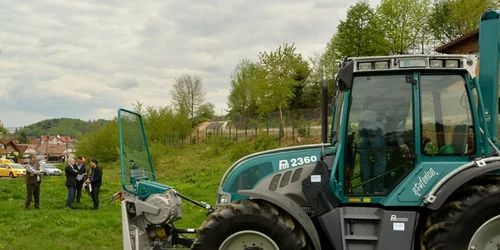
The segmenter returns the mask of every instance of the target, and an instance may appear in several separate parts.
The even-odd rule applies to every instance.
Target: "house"
[[[17,140],[7,139],[0,139],[0,143],[3,150],[0,150],[0,158],[17,158],[20,152],[19,148],[17,146]],[[11,155],[15,155],[14,157]]]
[[[474,54],[479,56],[479,28],[469,33],[450,42],[436,48],[435,51],[440,53],[447,54]]]
[[[469,33],[450,42],[440,46],[435,49],[435,51],[440,53],[447,54],[474,54],[479,59],[479,28]],[[479,71],[479,60],[476,64],[476,77],[478,77]]]
[[[6,159],[8,154],[3,143],[1,141],[0,143],[0,159]]]
[[[41,135],[40,139],[40,143],[42,144],[46,144],[48,140],[48,144],[55,144],[57,145],[62,144],[73,143],[73,141],[71,137],[69,136],[62,136],[58,135],[54,136]]]
[[[70,157],[74,157],[75,147],[75,141],[69,136],[59,136],[61,135],[51,136],[43,135],[38,139],[39,144],[36,150],[39,154],[46,155],[53,159],[53,158],[57,157],[59,162],[64,156],[64,159],[68,159]],[[36,140],[32,140],[33,142]]]
[[[62,157],[66,158],[66,154],[69,149],[65,144],[60,145],[48,144],[41,144],[37,147],[36,151],[40,154],[46,155],[49,157],[47,161],[61,161]],[[57,157],[57,160],[53,159]]]
[[[0,143],[3,144],[3,147],[7,154],[12,154],[12,153],[16,155],[19,154],[20,151],[18,147],[17,146],[17,140],[5,139],[0,139]]]
[[[25,156],[31,154],[36,154],[38,153],[37,150],[36,150],[39,145],[37,144],[17,144],[17,146],[21,153],[23,153]]]
[[[39,145],[41,143],[41,139],[30,139],[28,143],[29,144],[35,145]]]

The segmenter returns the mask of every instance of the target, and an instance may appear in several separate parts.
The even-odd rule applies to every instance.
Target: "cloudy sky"
[[[230,88],[229,77],[238,61],[245,58],[257,60],[259,52],[275,50],[281,43],[296,43],[297,50],[307,57],[323,51],[340,20],[345,20],[346,10],[356,0],[174,0],[141,1],[123,0],[97,0],[75,1],[54,0],[36,1],[0,0],[0,118],[6,127],[16,127],[30,124],[47,118],[112,119],[119,107],[132,109],[132,103],[137,100],[148,106],[165,106],[171,103],[170,90],[176,78],[185,73],[200,75],[207,93],[207,101],[215,104],[217,114],[227,108],[226,101]],[[374,8],[381,0],[369,0]]]

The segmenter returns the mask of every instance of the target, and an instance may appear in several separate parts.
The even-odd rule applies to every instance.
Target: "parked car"
[[[49,176],[60,176],[62,175],[62,171],[54,166],[55,165],[49,164],[43,164],[39,165],[44,169],[44,175]]]
[[[4,163],[0,165],[0,177],[8,177],[12,178],[17,177],[21,177],[26,175],[26,170],[21,164],[15,163]]]

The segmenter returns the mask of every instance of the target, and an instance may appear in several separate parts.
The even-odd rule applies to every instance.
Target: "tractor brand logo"
[[[280,160],[279,163],[279,170],[289,169],[287,168],[289,168],[289,164],[287,160]]]
[[[421,196],[421,194],[420,192],[426,187],[430,180],[434,178],[436,176],[440,174],[436,172],[432,169],[434,168],[431,168],[427,171],[424,170],[424,175],[418,177],[418,182],[416,182],[414,183],[413,192],[416,196]]]
[[[409,220],[409,218],[398,218],[397,215],[391,215],[390,220],[390,221],[395,222],[408,222]]]

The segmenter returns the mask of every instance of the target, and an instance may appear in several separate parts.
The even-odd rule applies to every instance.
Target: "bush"
[[[105,127],[98,129],[91,133],[86,135],[77,143],[76,148],[77,150],[76,155],[81,155],[85,156],[89,159],[92,158],[96,158],[100,162],[114,162],[119,160],[119,149],[118,136],[117,121],[109,122]]]
[[[206,145],[209,147],[208,151],[211,156],[216,156],[220,155],[222,151],[232,145],[232,142],[226,137],[218,135],[213,135],[208,137],[205,141]]]
[[[254,152],[258,152],[276,148],[280,147],[278,139],[274,136],[266,134],[267,133],[261,132],[257,137],[253,144]]]
[[[254,152],[253,147],[253,143],[248,141],[237,141],[233,146],[230,154],[230,158],[233,162],[241,158]]]
[[[279,139],[271,135],[267,135],[264,131],[257,136],[256,141],[239,141],[234,144],[231,153],[231,161],[235,161],[245,156],[256,152],[260,152],[280,147],[279,143]]]
[[[298,136],[302,137],[306,137],[309,136],[307,132],[308,132],[308,121],[302,116],[301,118],[297,120],[294,124],[294,126],[298,134]]]
[[[153,165],[155,168],[159,164],[161,159],[166,155],[167,155],[168,148],[164,145],[162,143],[156,142],[149,142],[149,146],[151,158],[152,158]]]

